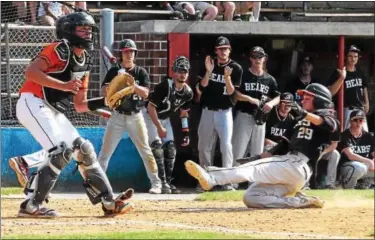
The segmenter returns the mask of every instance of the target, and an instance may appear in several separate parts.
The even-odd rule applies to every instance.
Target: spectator
[[[215,6],[217,7],[218,11],[218,12],[223,14],[223,20],[226,21],[232,21],[235,10],[236,7],[234,2],[226,1],[221,2],[221,1],[219,2],[215,2]]]
[[[284,88],[284,92],[289,92],[294,95],[295,100],[299,103],[302,99],[301,97],[297,92],[297,90],[301,90],[305,89],[308,84],[313,83],[318,83],[317,79],[313,78],[311,74],[313,69],[313,59],[309,56],[304,56],[299,62],[297,68],[297,73],[295,77],[294,77],[289,81],[287,81],[286,85]]]
[[[38,20],[41,25],[52,26],[54,26],[58,18],[64,15],[63,6],[61,3],[55,2],[41,2],[38,12]]]
[[[329,80],[329,89],[334,97],[335,96],[343,84],[344,91],[344,129],[348,129],[350,125],[350,121],[349,117],[351,112],[356,109],[362,109],[366,115],[369,111],[369,100],[368,93],[367,89],[368,85],[367,79],[361,71],[357,67],[357,65],[359,58],[360,49],[353,45],[351,45],[347,52],[346,58],[346,62],[345,66],[343,70],[338,69],[334,71]],[[367,122],[365,117],[365,121],[362,126],[363,126],[365,131],[368,131],[368,127]]]
[[[256,46],[251,49],[250,54],[250,67],[244,71],[240,88],[236,92],[236,98],[238,101],[236,105],[237,113],[234,121],[232,145],[233,145],[233,159],[240,159],[246,156],[249,151],[251,155],[261,154],[263,151],[265,136],[265,124],[259,124],[256,122],[254,117],[261,102],[266,102],[263,107],[263,112],[269,112],[275,106],[279,104],[280,98],[280,93],[278,89],[277,83],[274,77],[264,71],[264,63],[267,56],[263,48]],[[272,99],[269,102],[268,99]]]
[[[175,7],[176,10],[181,12],[186,11],[191,15],[196,15],[196,11],[198,11],[202,14],[203,20],[206,20],[211,21],[215,19],[217,15],[218,11],[217,7],[207,2],[176,2]]]
[[[347,189],[354,188],[360,179],[365,180],[369,177],[373,184],[374,178],[374,150],[375,140],[373,136],[362,128],[366,117],[364,112],[361,110],[353,110],[350,115],[350,128],[345,130],[342,134],[341,140],[339,146],[342,155],[342,159],[340,162],[341,167],[340,176],[343,187]]]
[[[258,22],[261,8],[261,2],[256,1],[256,2],[247,1],[243,2],[244,1],[238,1],[240,2],[235,2],[235,18],[234,20],[242,21],[243,20],[254,22]],[[247,16],[250,9],[252,9],[252,15],[249,19]]]
[[[25,1],[21,1],[17,2],[13,2],[13,4],[17,9],[17,21],[16,19],[15,23],[20,24],[24,24],[24,23],[26,19],[27,11],[27,2]]]

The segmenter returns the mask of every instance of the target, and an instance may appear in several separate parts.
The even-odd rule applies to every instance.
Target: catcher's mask
[[[178,72],[183,71],[189,72],[190,68],[190,63],[188,59],[184,56],[178,56],[173,63],[172,67],[172,71],[174,72]]]
[[[95,22],[92,16],[84,12],[74,12],[62,17],[57,21],[56,26],[56,37],[59,39],[64,39],[68,40],[71,45],[80,48],[89,50],[93,50],[93,43],[97,38],[98,31],[98,27]],[[80,26],[87,26],[91,27],[91,37],[87,38],[83,38],[78,35],[77,34],[76,28]]]
[[[307,86],[304,90],[298,90],[297,93],[301,96],[307,95],[312,96],[313,96],[313,103],[314,107],[316,110],[321,109],[330,109],[332,106],[332,96],[330,92],[326,87],[321,84],[316,83],[312,83]]]

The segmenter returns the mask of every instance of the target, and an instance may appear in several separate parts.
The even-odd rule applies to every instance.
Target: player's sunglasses
[[[251,55],[250,58],[255,59],[261,59],[265,56],[259,55]]]
[[[358,122],[360,123],[364,122],[364,119],[360,119],[358,118],[357,119],[353,119],[350,121],[354,122]]]

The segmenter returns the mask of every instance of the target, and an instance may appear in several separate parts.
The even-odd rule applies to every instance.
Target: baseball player
[[[217,59],[212,59],[211,55],[206,57],[204,66],[200,71],[198,77],[198,86],[199,90],[202,94],[200,99],[202,111],[198,129],[198,135],[199,139],[198,144],[200,166],[211,166],[212,152],[216,139],[214,134],[218,134],[220,141],[220,148],[222,155],[222,163],[224,167],[231,167],[233,163],[232,143],[231,143],[233,128],[233,123],[232,108],[234,104],[233,100],[236,88],[240,87],[243,69],[237,62],[230,59],[231,46],[229,40],[225,37],[221,36],[216,41],[215,49]],[[227,190],[232,190],[229,185]]]
[[[369,100],[367,88],[368,88],[368,83],[367,79],[361,71],[357,68],[357,64],[359,59],[360,49],[353,45],[351,45],[347,51],[346,60],[346,64],[343,70],[338,69],[334,71],[329,80],[329,87],[328,87],[334,97],[336,95],[342,85],[344,89],[344,127],[345,129],[349,128],[350,124],[350,112],[356,109],[361,109],[367,114],[369,110]],[[368,131],[368,127],[366,119],[363,125],[365,131]]]
[[[148,74],[144,68],[137,66],[134,62],[137,52],[137,47],[134,41],[130,39],[125,39],[120,42],[119,48],[121,51],[120,60],[121,62],[109,70],[102,84],[102,91],[105,92],[108,84],[119,74],[123,71],[128,73],[134,77],[135,81],[135,89],[134,94],[130,95],[120,106],[115,109],[107,124],[102,147],[98,157],[99,163],[105,172],[108,166],[109,161],[124,133],[126,131],[136,147],[144,163],[151,186],[149,193],[156,194],[161,193],[161,181],[158,176],[157,165],[148,142],[147,130],[142,112],[144,108],[145,103],[144,99],[148,97],[150,83],[150,79]]]
[[[267,113],[275,106],[279,103],[280,99],[279,95],[280,95],[276,81],[272,76],[264,71],[264,63],[267,56],[263,48],[256,46],[251,49],[250,54],[250,59],[251,65],[249,69],[245,70],[242,79],[241,87],[236,92],[236,98],[238,101],[236,105],[237,113],[234,122],[233,136],[232,140],[233,150],[233,155],[234,159],[239,159],[244,157],[249,151],[251,155],[261,154],[263,150],[265,135],[265,122],[258,122],[253,118],[257,113],[259,107],[261,107],[260,111]],[[273,100],[268,101],[269,97]],[[264,104],[260,102],[265,102]]]
[[[60,40],[46,46],[36,58],[30,63],[25,72],[26,80],[20,91],[20,96],[16,108],[16,114],[19,121],[33,136],[48,154],[46,159],[27,183],[27,188],[30,192],[25,200],[21,204],[18,216],[23,217],[56,217],[58,213],[54,210],[41,205],[53,188],[60,173],[73,157],[77,160],[80,172],[84,180],[84,186],[90,200],[94,204],[101,202],[105,216],[124,214],[133,208],[133,204],[124,200],[125,195],[121,194],[116,198],[114,198],[111,186],[106,175],[98,163],[93,145],[87,140],[81,137],[78,132],[64,114],[72,101],[77,112],[83,112],[92,111],[105,106],[105,98],[98,98],[87,100],[88,82],[90,72],[92,65],[92,60],[87,51],[93,47],[93,35],[99,30],[94,20],[91,16],[83,12],[75,12],[67,15],[59,19],[56,28],[56,35]]]
[[[291,104],[294,102],[294,98],[291,93],[285,92],[280,95],[280,102],[276,107],[272,109],[267,117],[265,133],[264,151],[268,151],[278,144],[278,142],[282,140],[282,137],[285,133],[287,129],[291,124],[292,121],[294,121],[294,118],[290,112],[291,108]]]
[[[175,187],[172,183],[172,178],[176,155],[176,148],[170,118],[177,110],[180,114],[182,131],[184,137],[182,146],[186,146],[190,143],[188,121],[190,106],[194,95],[192,90],[186,82],[189,76],[190,64],[189,60],[183,56],[179,56],[174,60],[172,68],[173,72],[173,79],[167,78],[157,85],[154,90],[150,95],[147,107],[147,112],[144,111],[146,126],[147,126],[149,143],[157,163],[159,175],[162,182],[162,193],[180,193],[180,190]]]
[[[374,182],[374,161],[375,139],[370,133],[362,129],[365,119],[365,113],[361,110],[353,110],[350,115],[350,128],[345,130],[342,134],[340,143],[339,144],[339,149],[341,153],[342,160],[340,162],[341,167],[340,170],[340,177],[343,187],[348,189],[356,187],[359,179],[371,178],[372,182]]]
[[[327,109],[332,105],[331,95],[328,89],[322,85],[314,83],[307,86],[305,90],[299,92],[303,95],[302,108],[297,104],[292,104],[296,119],[298,122],[284,134],[284,140],[277,145],[268,152],[262,154],[263,159],[244,164],[237,167],[227,168],[209,168],[205,170],[197,164],[192,161],[185,162],[185,166],[189,174],[198,180],[201,186],[207,191],[216,185],[221,185],[231,183],[238,183],[247,181],[254,182],[246,191],[244,197],[244,202],[246,206],[253,208],[293,208],[316,207],[323,207],[324,203],[316,197],[308,197],[300,192],[305,183],[309,180],[311,174],[309,163],[312,159],[317,159],[320,154],[320,146],[326,143],[321,140],[321,136],[328,135],[339,127],[339,123]],[[271,155],[284,148],[288,148],[289,152],[285,155]]]

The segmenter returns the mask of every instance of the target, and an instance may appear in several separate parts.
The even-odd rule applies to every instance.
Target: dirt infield
[[[60,213],[61,217],[53,220],[41,219],[18,219],[16,215],[20,201],[19,199],[2,199],[1,214],[2,220],[1,235],[5,237],[17,234],[42,234],[46,235],[105,232],[117,232],[158,229],[175,229],[230,232],[249,235],[260,234],[270,238],[314,238],[343,237],[362,238],[370,236],[370,230],[374,228],[374,203],[372,199],[353,202],[345,201],[332,201],[327,203],[324,209],[263,210],[247,209],[240,201],[232,202],[210,201],[203,202],[197,201],[153,201],[135,200],[136,209],[126,215],[114,218],[101,218],[102,213],[99,205],[93,207],[88,200],[70,200],[53,199],[49,205]]]

